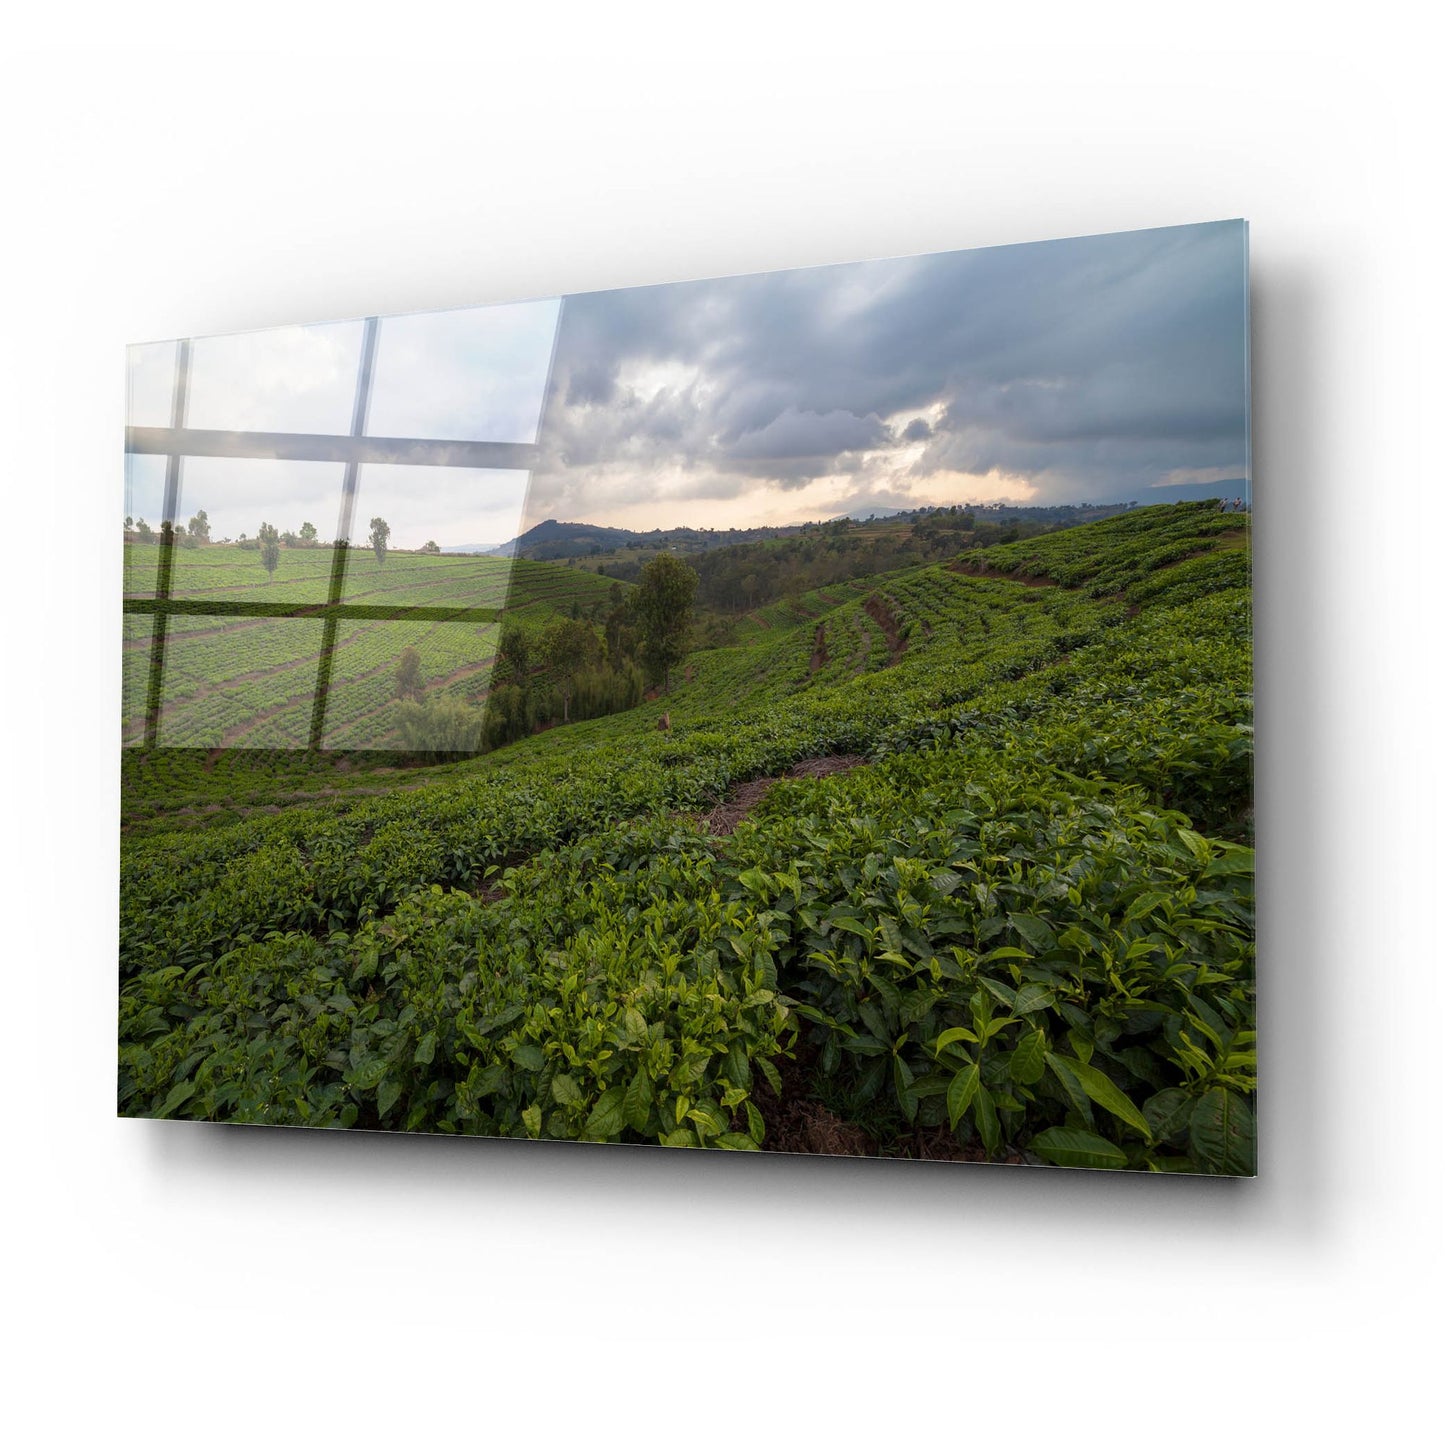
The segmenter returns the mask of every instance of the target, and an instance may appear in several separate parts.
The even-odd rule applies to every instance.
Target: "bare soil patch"
[[[809,1096],[808,1064],[800,1057],[792,1059],[777,1058],[783,1089],[780,1097],[765,1083],[753,1091],[752,1099],[764,1119],[765,1133],[762,1149],[769,1152],[866,1157],[877,1153],[866,1132],[859,1126],[842,1120],[819,1101]]]
[[[732,833],[741,821],[746,818],[779,779],[766,777],[740,784],[730,792],[728,798],[700,817],[713,836],[724,836]],[[800,761],[792,766],[781,776],[785,778],[819,778],[866,765],[868,760],[860,755],[832,755]]]
[[[752,811],[771,788],[776,780],[771,778],[763,778],[744,783],[732,790],[728,798],[701,817],[709,832],[715,836],[724,836],[732,833],[740,822]]]
[[[825,624],[820,622],[815,630],[813,650],[809,662],[809,673],[814,674],[826,665],[829,659]]]
[[[900,634],[900,629],[897,617],[889,603],[880,594],[874,593],[864,603],[864,609],[884,633],[889,655],[887,665],[894,665],[906,647],[906,643]]]
[[[1051,588],[1059,585],[1054,579],[1043,576],[1030,576],[1020,575],[981,564],[971,563],[960,560],[950,564],[947,569],[959,574],[974,577],[1009,581],[1036,588]]]
[[[765,1132],[763,1151],[853,1157],[898,1158],[953,1162],[986,1162],[985,1152],[976,1140],[964,1145],[947,1126],[905,1128],[896,1137],[879,1141],[860,1125],[843,1118],[812,1094],[816,1053],[804,1041],[799,1044],[796,1057],[776,1059],[783,1093],[776,1095],[764,1081],[752,1091],[752,1101],[764,1118]],[[1002,1162],[1021,1165],[1023,1157],[1010,1149]]]

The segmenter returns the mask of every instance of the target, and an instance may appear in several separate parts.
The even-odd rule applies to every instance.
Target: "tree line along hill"
[[[861,519],[846,517],[794,526],[719,530],[687,528],[658,529],[647,533],[548,519],[491,554],[563,562],[624,582],[636,582],[650,558],[667,552],[684,558],[698,576],[698,606],[734,616],[781,598],[884,571],[941,560],[961,551],[1015,541],[1130,511],[1132,503],[1048,507],[1017,507],[1000,504],[920,509]]]

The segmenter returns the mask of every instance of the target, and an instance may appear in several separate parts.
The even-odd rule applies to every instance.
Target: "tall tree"
[[[299,540],[302,545],[310,547],[316,544],[318,534],[316,526],[307,520],[301,524],[298,535]]]
[[[386,521],[380,517],[373,517],[370,522],[370,528],[369,541],[379,564],[384,564],[391,529]]]
[[[531,663],[531,651],[527,634],[519,627],[510,624],[503,627],[497,647],[497,659],[508,667],[508,680],[525,687]]]
[[[398,659],[394,691],[397,698],[409,698],[420,700],[423,693],[420,654],[414,646],[407,646],[402,651]]]
[[[545,636],[544,646],[548,664],[558,675],[564,706],[564,723],[569,721],[570,702],[574,686],[574,675],[580,668],[600,661],[601,645],[596,633],[586,622],[570,618],[557,621],[549,628]]]
[[[210,538],[210,526],[207,514],[204,509],[200,509],[189,521],[187,525],[187,532],[198,542],[208,542]]]
[[[429,540],[423,544],[420,550],[423,553],[433,555],[441,555],[441,550],[438,544],[433,540]]]
[[[274,574],[279,561],[280,549],[279,535],[276,527],[267,522],[262,524],[257,535],[260,546],[261,562],[269,574]]]
[[[603,625],[609,661],[615,669],[620,669],[628,662],[635,658],[638,642],[637,614],[633,599],[624,595],[619,584],[613,583],[608,596],[612,605],[605,618]]]
[[[641,570],[635,604],[642,631],[642,656],[655,672],[661,673],[665,691],[670,692],[670,668],[685,657],[693,611],[693,601],[698,584],[698,573],[670,553],[661,553]]]

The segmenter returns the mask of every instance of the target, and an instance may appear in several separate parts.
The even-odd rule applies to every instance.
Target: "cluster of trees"
[[[316,529],[309,523],[303,524],[301,535],[280,531],[268,522],[262,522],[254,539],[243,533],[236,544],[245,549],[259,551],[262,564],[268,574],[274,574],[278,565],[282,546],[292,547],[297,546],[310,547],[316,545]],[[309,539],[301,540],[309,530]]]
[[[296,531],[280,531],[268,522],[263,522],[255,537],[242,532],[233,544],[243,549],[260,552],[263,565],[269,573],[274,573],[278,564],[280,547],[305,549],[338,544],[321,542],[317,527],[311,521],[304,521]],[[164,523],[157,529],[152,528],[144,518],[124,517],[126,539],[148,544],[169,540],[182,547],[197,547],[212,542],[210,522],[206,511],[202,508],[181,528]],[[379,565],[385,562],[391,530],[384,518],[376,517],[370,519],[368,541]],[[441,555],[442,550],[435,540],[428,539],[418,550],[427,555]]]
[[[857,523],[845,518],[804,529],[779,538],[748,542],[692,556],[689,560],[698,577],[697,601],[717,612],[739,614],[787,596],[889,570],[942,560],[962,551],[1040,534],[1123,509],[1119,507],[1091,509],[1085,518],[1078,508],[971,508],[955,506],[873,523]],[[600,566],[602,574],[628,580],[640,576],[642,564],[626,562]]]
[[[212,543],[211,525],[207,512],[201,508],[181,528],[165,523],[155,530],[142,518],[126,517],[124,525],[128,537],[144,543],[155,543],[169,536],[175,544],[184,547],[194,547]],[[288,531],[279,532],[268,523],[263,523],[261,530],[254,538],[242,533],[235,544],[247,550],[258,550],[263,546],[262,535],[268,531],[275,534],[280,544],[288,547],[311,548],[321,545],[317,527],[307,520],[296,532]]]
[[[311,548],[319,545],[317,529],[311,522],[304,522],[298,532],[281,532],[271,523],[263,521],[254,539],[243,532],[236,542],[240,548],[260,551],[260,559],[268,574],[274,574],[279,562],[281,546]],[[380,517],[371,519],[368,540],[379,564],[384,563],[390,534],[389,525]]]
[[[587,719],[629,709],[642,701],[650,679],[670,690],[671,672],[688,651],[697,573],[676,558],[666,553],[647,564],[637,588],[628,595],[615,583],[609,601],[612,607],[598,625],[579,614],[554,619],[540,634],[510,623],[502,629],[486,701],[480,708],[453,697],[426,698],[420,656],[414,648],[403,649],[396,668],[394,717],[404,745],[409,751],[431,754],[493,750],[550,725]]]
[[[184,547],[194,547],[211,542],[210,525],[207,513],[202,509],[197,512],[183,528],[177,528],[167,522],[163,522],[158,530],[151,528],[144,518],[134,518],[127,515],[124,522],[126,537],[144,543],[155,544],[160,541],[168,541]]]

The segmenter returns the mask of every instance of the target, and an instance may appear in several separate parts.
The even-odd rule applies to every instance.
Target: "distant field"
[[[388,716],[397,659],[408,645],[420,652],[427,691],[465,697],[485,694],[503,617],[531,632],[576,605],[585,610],[606,606],[611,582],[580,570],[527,561],[392,553],[379,565],[369,550],[351,554],[342,599],[346,604],[497,609],[498,622],[343,621],[338,629],[324,743],[327,748],[385,748],[391,740]],[[239,618],[201,614],[173,618],[169,621],[159,740],[166,747],[297,748],[306,746],[324,625],[315,618]],[[282,549],[276,573],[268,576],[256,551],[217,546],[175,550],[170,596],[191,601],[322,604],[327,598],[332,559],[331,549]],[[124,620],[123,743],[132,746],[142,741],[153,624],[149,616],[131,614]],[[126,545],[126,598],[154,597],[159,548],[142,544]]]

